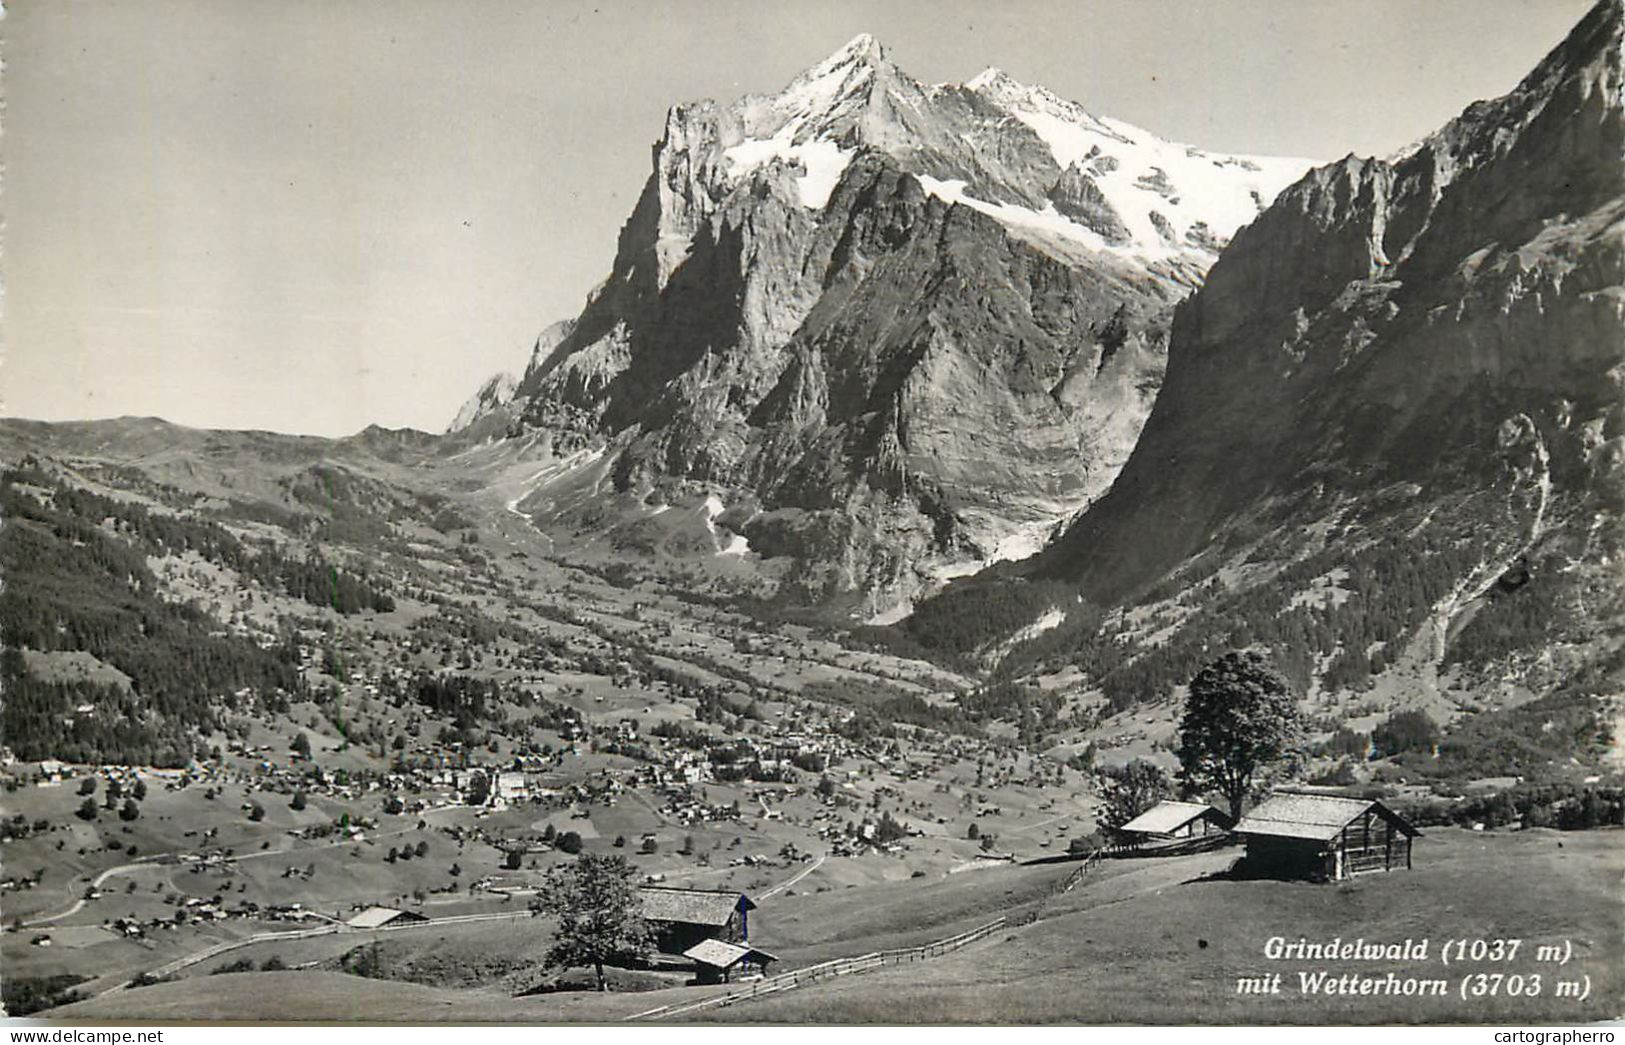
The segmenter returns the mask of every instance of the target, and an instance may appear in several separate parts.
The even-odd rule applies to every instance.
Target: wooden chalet
[[[715,939],[707,939],[683,952],[683,956],[694,961],[697,979],[703,984],[728,982],[734,972],[765,974],[768,964],[779,959],[770,953],[742,944],[730,943]]]
[[[736,891],[686,889],[648,886],[639,889],[643,916],[654,929],[658,951],[670,955],[683,955],[697,944],[710,940],[742,945],[748,941],[748,912],[757,906],[745,894]]]
[[[1116,829],[1130,844],[1139,845],[1168,841],[1184,841],[1226,834],[1235,824],[1229,815],[1205,803],[1170,801],[1161,802]]]
[[[1288,876],[1340,880],[1362,873],[1412,867],[1411,840],[1421,834],[1413,825],[1379,801],[1307,792],[1277,792],[1243,817],[1233,830],[1245,840],[1248,864]]]

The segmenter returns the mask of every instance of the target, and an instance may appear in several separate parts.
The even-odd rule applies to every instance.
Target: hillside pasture
[[[929,963],[889,968],[699,1014],[700,1019],[732,1022],[943,1023],[1486,1023],[1581,1022],[1616,1017],[1625,998],[1625,974],[1616,957],[1625,921],[1619,886],[1625,838],[1619,831],[1558,834],[1547,830],[1489,834],[1446,829],[1417,842],[1415,870],[1366,876],[1339,885],[1211,877],[1214,856],[1111,861],[1108,871],[1054,902],[1045,917]],[[1432,946],[1427,964],[1267,961],[1263,949],[1270,937],[1392,942],[1428,938]],[[1450,992],[1443,998],[1300,995],[1296,974],[1323,968],[1330,972],[1448,979]],[[1513,965],[1461,964],[1446,968],[1437,957],[1445,939],[1523,939],[1523,951]],[[1542,974],[1546,991],[1538,997],[1460,998],[1459,977],[1477,972]],[[1239,978],[1283,972],[1282,994],[1239,994]],[[1574,944],[1574,960],[1564,967],[1534,961],[1534,946],[1567,941]],[[1555,997],[1555,982],[1589,975],[1592,992],[1585,1002]]]

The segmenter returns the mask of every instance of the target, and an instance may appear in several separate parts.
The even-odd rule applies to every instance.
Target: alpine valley
[[[961,83],[919,83],[862,34],[772,95],[673,106],[606,275],[579,308],[540,332],[521,371],[489,376],[442,433],[370,428],[344,439],[187,428],[149,417],[63,423],[0,419],[0,681],[5,1007],[67,1018],[285,1018],[289,987],[310,1019],[593,1021],[683,1014],[702,991],[661,966],[616,969],[604,995],[542,963],[549,936],[524,908],[579,853],[627,856],[644,883],[749,893],[751,941],[788,970],[950,939],[929,961],[774,994],[694,1018],[802,1022],[1572,1021],[1616,1016],[1625,991],[1617,831],[1578,831],[1625,820],[1625,249],[1625,0],[1601,0],[1524,80],[1393,156],[1312,159],[1224,154],[1173,142],[991,69]],[[1099,830],[1138,778],[1145,808],[1170,795],[1191,679],[1228,650],[1265,654],[1289,684],[1305,726],[1301,758],[1263,777],[1380,801],[1424,827],[1415,870],[1319,891],[1230,876],[1236,851],[1205,845],[1156,859],[1126,859]],[[1270,935],[1391,939],[1488,933],[1462,896],[1494,896],[1497,934],[1575,941],[1597,986],[1586,1006],[1550,997],[1376,1011],[1316,998],[1285,1015],[1227,990]]]

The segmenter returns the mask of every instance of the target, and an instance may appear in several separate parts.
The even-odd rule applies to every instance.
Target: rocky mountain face
[[[449,427],[447,432],[458,432],[468,428],[484,417],[502,408],[510,402],[518,384],[518,379],[511,372],[503,371],[492,375],[460,409]]]
[[[1306,162],[1211,155],[1106,119],[991,70],[965,84],[925,86],[899,70],[876,41],[862,35],[774,96],[681,105],[671,110],[642,195],[621,233],[613,271],[572,322],[545,334],[517,387],[488,383],[453,427],[481,424],[493,438],[547,432],[557,450],[590,449],[617,491],[654,510],[683,495],[723,498],[723,524],[745,538],[750,554],[785,560],[789,593],[817,601],[855,594],[863,612],[895,605],[932,581],[1035,552],[1052,529],[1107,490],[1133,445],[1160,384],[1171,306],[1199,282],[1221,244],[1303,170]],[[536,489],[518,509],[541,512],[552,502],[548,489]]]
[[[520,383],[520,377],[509,371],[501,371],[489,377],[461,407],[445,432],[449,435],[461,435],[455,442],[465,443],[475,436],[493,434],[486,429],[504,430],[508,419],[506,408],[512,401]],[[571,319],[553,323],[539,335],[527,358],[527,371],[529,362],[547,358],[572,331],[575,324]]]
[[[1310,688],[1372,687],[1447,711],[1451,692],[1493,692],[1508,700],[1587,677],[1593,668],[1619,675],[1621,639],[1621,514],[1625,485],[1625,118],[1621,2],[1605,0],[1512,93],[1474,106],[1409,151],[1388,160],[1350,158],[1312,171],[1236,237],[1174,318],[1165,383],[1132,455],[1111,489],[1027,573],[1080,586],[1086,601],[1136,609],[1050,645],[1093,650],[1113,641],[1131,651],[1100,662],[1123,677],[1183,678],[1209,643],[1305,650],[1295,671]]]

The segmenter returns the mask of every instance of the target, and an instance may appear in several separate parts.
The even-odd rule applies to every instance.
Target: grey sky
[[[577,310],[583,296],[608,270],[617,231],[640,189],[667,105],[682,100],[772,91],[861,31],[875,34],[904,69],[926,82],[966,80],[987,65],[1173,139],[1220,150],[1336,158],[1346,153],[1386,154],[1429,131],[1473,100],[1504,93],[1583,16],[1588,0],[1208,0],[929,2],[508,2],[504,0],[130,0],[26,0],[7,6],[4,31],[4,414],[54,419],[153,414],[191,425],[345,434],[371,423],[438,430],[491,371],[520,366],[538,329]]]

